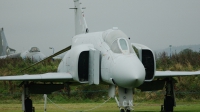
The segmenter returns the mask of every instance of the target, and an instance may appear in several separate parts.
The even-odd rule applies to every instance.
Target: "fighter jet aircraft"
[[[58,69],[56,73],[51,73],[28,75],[4,76],[0,77],[0,80],[22,81],[21,86],[23,87],[22,98],[22,108],[25,112],[25,106],[24,101],[25,97],[31,93],[35,93],[46,94],[61,89],[65,85],[69,86],[75,84],[93,84],[97,85],[101,84],[105,84],[109,85],[108,95],[113,98],[115,97],[120,112],[130,112],[133,108],[133,89],[136,88],[140,89],[143,91],[149,91],[162,89],[166,86],[166,94],[164,99],[164,103],[163,107],[161,111],[172,112],[175,105],[174,79],[173,77],[185,76],[200,75],[200,71],[156,71],[156,64],[154,52],[149,48],[147,46],[135,43],[131,43],[126,34],[122,31],[115,27],[111,29],[100,32],[96,32],[90,33],[82,10],[81,3],[77,0],[73,0],[75,5],[73,9],[75,13],[75,31],[76,35],[72,39],[72,45],[39,62],[36,63],[31,66],[23,70],[25,70],[59,54],[63,52],[68,51],[60,63]],[[137,49],[139,54],[139,58],[132,47],[134,45]],[[118,89],[118,99],[115,95],[116,86]],[[63,82],[63,84],[55,84],[52,82]],[[37,83],[39,82],[46,82],[44,83]]]
[[[23,52],[19,53],[15,53],[15,50],[9,47],[5,36],[3,28],[1,28],[0,33],[0,42],[1,40],[0,45],[0,59],[11,58],[19,58],[21,57],[23,59],[27,59],[27,58],[33,61],[33,62],[37,62],[43,60],[46,56],[41,52],[40,52],[39,48],[35,47],[31,47],[30,50],[27,50]]]

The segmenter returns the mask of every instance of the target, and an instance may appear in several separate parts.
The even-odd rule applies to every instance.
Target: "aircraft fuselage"
[[[73,37],[72,42],[72,49],[66,53],[66,54],[63,59],[58,68],[58,72],[66,72],[72,74],[75,78],[78,74],[73,72],[75,71],[74,70],[70,70],[75,66],[79,66],[73,61],[72,63],[72,58],[76,56],[75,55],[71,56],[71,50],[75,47],[91,44],[94,48],[95,49],[100,51],[100,65],[101,63],[100,70],[100,74],[101,80],[109,84],[116,85],[126,88],[133,88],[137,87],[143,83],[145,78],[145,69],[143,65],[132,48],[129,39],[123,34],[119,34],[122,32],[119,30],[120,31],[110,30],[103,32],[89,33],[77,35]],[[118,37],[113,37],[114,38],[111,43],[104,41],[108,38],[112,38],[112,35],[116,36]],[[122,38],[122,45],[124,41],[126,46],[121,46],[119,40],[120,42]],[[111,33],[113,32],[115,33],[111,34],[111,37],[109,37],[109,33]],[[119,49],[115,50],[115,47],[119,47]],[[110,46],[113,46],[111,50]],[[125,48],[120,48],[120,47],[124,47]],[[112,44],[116,44],[114,46]],[[79,79],[77,78],[77,80],[81,80]],[[115,51],[113,51],[114,48]]]
[[[44,59],[45,57],[45,55],[44,54],[40,52],[35,52],[37,53],[33,52],[35,53],[31,53],[27,51],[26,51],[22,53],[21,54],[21,58],[24,59],[30,59],[35,62],[38,62]]]

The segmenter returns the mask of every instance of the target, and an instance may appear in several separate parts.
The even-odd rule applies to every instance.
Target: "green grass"
[[[50,104],[47,104],[47,112],[69,112],[67,111],[76,112],[82,112],[85,110],[91,109],[92,108],[101,104],[102,103],[81,103],[63,104],[57,104],[59,107],[55,106],[55,105],[48,102]],[[160,103],[156,103],[148,102],[149,103],[144,102],[142,103],[135,103],[134,110],[134,112],[159,112],[160,110]],[[176,112],[199,112],[200,110],[200,103],[198,102],[179,102],[179,104],[177,104],[177,108],[176,106],[174,110]],[[116,104],[117,103],[111,103],[109,102],[105,104],[96,109],[90,111],[93,112],[119,112],[119,110]],[[22,104],[0,104],[0,112],[22,112],[21,105]],[[35,108],[35,112],[44,112],[44,105],[42,104],[33,104]],[[62,108],[66,109],[65,110],[61,109]],[[61,108],[59,108],[60,106]]]
[[[61,109],[49,102],[47,106],[47,112],[67,112],[66,110],[72,110],[78,112],[90,109],[101,104],[105,100],[101,100],[102,96],[106,96],[108,94],[105,92],[97,92],[93,93],[85,92],[86,93],[80,91],[84,91],[106,90],[108,89],[98,86],[93,86],[95,87],[84,85],[72,87],[70,99],[65,95],[53,94],[48,96],[61,107],[65,109]],[[176,94],[177,99],[177,107],[174,108],[175,112],[200,112],[200,96],[198,92],[200,91],[200,76],[193,76],[191,77],[182,77],[177,79],[176,90],[183,93]],[[199,70],[200,66],[200,53],[193,52],[186,50],[179,54],[172,55],[171,59],[165,54],[160,55],[156,65],[158,70],[190,70],[192,71]],[[33,74],[51,72],[56,72],[59,61],[53,62],[47,61],[36,66],[22,73],[19,71],[33,63],[28,60],[24,61],[21,59],[7,59],[5,60],[0,60],[0,75],[4,75],[29,74]],[[20,88],[16,87],[22,82],[2,82],[1,80],[0,85],[0,112],[22,112],[20,101],[21,92]],[[150,93],[145,93],[134,91],[138,93],[136,93],[134,99],[135,100],[134,107],[135,112],[159,112],[161,107],[159,106],[162,104],[164,95],[162,92]],[[113,99],[101,107],[91,111],[92,112],[119,112],[117,105]],[[44,112],[43,100],[40,95],[31,95],[33,100],[36,111],[34,112]],[[197,92],[197,94],[184,94],[184,92]],[[74,89],[75,93],[72,93]]]

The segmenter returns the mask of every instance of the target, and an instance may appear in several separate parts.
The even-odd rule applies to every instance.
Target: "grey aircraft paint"
[[[6,39],[5,36],[3,28],[1,28],[0,31],[0,56],[9,55],[10,53],[10,51],[14,51],[15,53],[15,50],[9,47]]]
[[[15,50],[9,47],[5,36],[3,28],[1,28],[0,31],[0,59],[3,59],[8,57],[9,58],[20,58],[20,57],[24,59],[28,58],[32,60],[37,62],[45,58],[46,57],[43,53],[39,51],[35,52],[34,50],[34,52],[30,52],[29,50],[19,53],[15,53]],[[37,47],[33,47],[31,48],[35,48],[39,49]]]
[[[1,28],[0,33],[0,42],[1,40],[0,45],[0,55],[3,56],[1,55],[6,55],[6,51],[8,47],[7,42],[5,38],[4,31],[3,33],[3,28]]]

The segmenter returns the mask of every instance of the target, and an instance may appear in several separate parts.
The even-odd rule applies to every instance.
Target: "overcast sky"
[[[158,0],[144,0],[146,1],[138,0],[81,0],[82,6],[87,8],[84,10],[86,19],[90,32],[103,31],[113,27],[117,27],[131,37],[131,42],[144,44],[154,50],[166,48],[170,45],[174,46],[187,45],[200,44],[200,0]],[[15,49],[19,52],[26,50],[33,46],[37,46],[46,55],[50,55],[53,51],[48,47],[54,47],[56,51],[63,49],[71,44],[71,39],[74,35],[74,11],[69,9],[70,8],[74,7],[73,0],[25,0],[0,0],[0,28],[3,27],[9,46]]]

